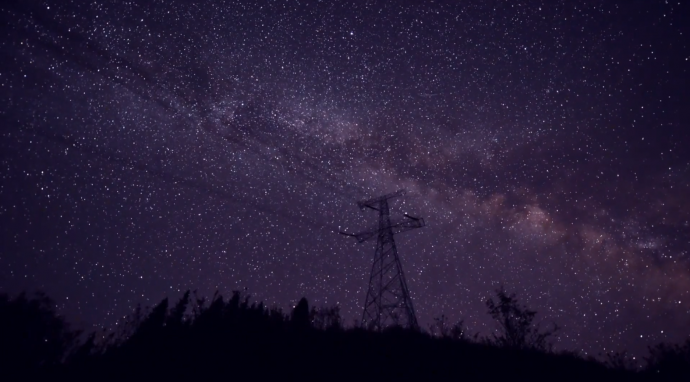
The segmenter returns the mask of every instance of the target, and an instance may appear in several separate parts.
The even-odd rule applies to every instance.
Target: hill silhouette
[[[632,366],[622,354],[609,355],[608,362],[602,362],[570,352],[554,352],[547,341],[559,328],[544,330],[531,323],[535,313],[518,304],[514,294],[508,294],[502,288],[497,291],[497,299],[486,301],[489,312],[498,322],[501,329],[492,337],[468,337],[461,322],[449,325],[441,315],[427,331],[393,327],[381,332],[373,332],[360,327],[343,327],[338,307],[311,308],[303,297],[290,314],[251,301],[249,296],[236,291],[227,300],[218,293],[208,300],[188,291],[172,305],[166,298],[151,309],[136,308],[118,332],[88,334],[72,330],[67,322],[56,314],[49,298],[41,293],[30,298],[23,294],[13,298],[0,294],[0,366],[5,380],[38,380],[42,379],[77,380],[278,380],[318,379],[325,380],[498,380],[551,381],[614,380],[681,380],[690,375],[690,340],[683,345],[661,344],[651,348],[647,363],[641,370],[631,370]]]

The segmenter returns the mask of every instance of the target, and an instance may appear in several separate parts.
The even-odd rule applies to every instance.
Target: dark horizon
[[[402,377],[406,379],[430,379],[497,380],[501,379],[578,381],[585,380],[678,380],[688,375],[690,340],[681,346],[659,345],[645,363],[638,363],[625,354],[609,354],[604,362],[572,352],[553,350],[551,339],[556,328],[540,329],[533,325],[534,311],[528,310],[502,288],[486,304],[490,314],[503,328],[493,336],[482,338],[468,335],[462,322],[450,323],[440,316],[428,332],[396,325],[376,328],[377,324],[344,328],[338,307],[315,308],[303,297],[290,312],[268,308],[236,290],[227,300],[217,294],[208,300],[188,291],[176,300],[164,299],[147,311],[137,308],[117,331],[110,333],[92,333],[79,340],[80,334],[70,329],[69,324],[56,315],[49,299],[43,295],[10,297],[0,293],[0,334],[2,338],[0,364],[5,375],[21,375],[28,379],[93,380],[139,380],[148,379],[185,380],[190,379],[219,380],[259,373],[263,379],[302,379],[316,376],[328,380],[342,380]]]

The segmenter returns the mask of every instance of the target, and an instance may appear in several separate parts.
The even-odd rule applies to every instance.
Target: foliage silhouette
[[[514,323],[525,338],[514,341],[522,347],[503,341],[494,341],[490,344],[467,339],[462,321],[450,326],[445,316],[438,317],[429,333],[397,327],[375,333],[360,327],[343,328],[339,307],[310,307],[306,299],[301,299],[290,314],[251,301],[249,295],[236,291],[226,300],[218,292],[211,299],[199,298],[196,293],[188,291],[172,305],[165,299],[151,309],[136,308],[116,333],[91,333],[76,347],[77,332],[73,331],[55,313],[47,299],[28,300],[22,295],[13,300],[4,295],[0,300],[3,339],[14,331],[46,334],[55,340],[50,351],[14,353],[14,371],[42,370],[46,379],[73,380],[187,380],[191,379],[220,380],[321,378],[330,380],[375,379],[447,379],[480,380],[506,379],[535,380],[657,380],[687,371],[688,344],[681,346],[658,346],[651,352],[649,367],[642,372],[612,368],[593,359],[585,359],[573,352],[546,352],[544,333],[528,325],[529,330]],[[508,305],[517,318],[527,317],[516,323],[532,323],[533,312],[517,304],[514,296],[503,293],[492,306],[500,310],[502,306]],[[15,349],[42,349],[43,343],[16,335],[13,341],[0,343],[4,355]]]
[[[318,330],[342,330],[342,321],[339,306],[334,306],[332,307],[312,307],[309,313],[309,320],[312,327]]]
[[[77,345],[77,339],[81,332],[71,330],[69,326],[63,318],[57,315],[53,307],[53,302],[44,293],[37,293],[32,297],[28,297],[23,293],[12,299],[7,294],[0,294],[0,341],[1,345],[0,360],[0,368],[5,373],[17,370],[25,370],[39,371],[53,368],[61,364],[67,356]]]
[[[536,312],[531,310],[524,306],[519,304],[514,293],[508,295],[502,285],[496,292],[497,302],[491,298],[485,301],[491,317],[499,323],[499,332],[492,334],[491,342],[500,347],[519,349],[531,349],[543,351],[552,349],[552,344],[547,340],[561,329],[554,323],[551,329],[542,330],[539,325],[534,323]]]
[[[306,330],[310,325],[310,314],[308,301],[304,298],[302,298],[295,307],[292,313],[291,317],[291,321],[295,328],[297,328],[300,330]]]
[[[460,340],[466,340],[467,331],[464,324],[464,320],[460,320],[452,324],[448,324],[448,318],[443,314],[440,316],[433,318],[433,323],[429,325],[429,331],[431,335],[445,339]]]
[[[647,363],[645,368],[645,372],[662,380],[690,380],[690,337],[683,345],[675,344],[658,344],[649,348],[650,354],[646,359]]]
[[[639,369],[639,365],[633,357],[629,355],[625,350],[621,352],[611,352],[606,354],[605,360],[605,364],[610,368],[618,370],[635,370]]]

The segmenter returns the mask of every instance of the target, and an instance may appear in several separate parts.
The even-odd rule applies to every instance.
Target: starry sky
[[[112,326],[138,303],[149,305],[192,288],[205,295],[246,289],[256,299],[287,309],[304,295],[315,305],[340,305],[347,323],[360,316],[375,246],[337,234],[340,229],[355,232],[376,226],[376,212],[358,209],[355,201],[405,189],[409,192],[391,203],[393,220],[407,213],[424,218],[428,226],[395,236],[419,322],[425,327],[441,313],[454,320],[464,318],[471,332],[489,333],[495,328],[483,304],[501,284],[538,313],[537,319],[563,326],[556,347],[594,354],[625,349],[640,355],[649,343],[683,341],[690,333],[690,68],[690,4],[684,1],[330,1],[326,0],[206,1],[17,1],[0,4],[0,291],[43,290],[56,301],[61,313],[78,326]]]

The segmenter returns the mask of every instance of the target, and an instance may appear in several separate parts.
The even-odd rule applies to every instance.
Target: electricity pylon
[[[354,234],[341,232],[342,234],[354,237],[361,243],[377,236],[377,244],[367,292],[362,320],[362,325],[369,329],[379,331],[391,326],[399,326],[408,328],[417,329],[418,325],[415,313],[394,239],[395,234],[417,228],[425,227],[424,219],[404,214],[405,219],[395,224],[391,223],[388,200],[405,194],[404,189],[399,191],[376,198],[358,202],[359,209],[369,208],[378,211],[379,215],[378,227],[371,230]]]

